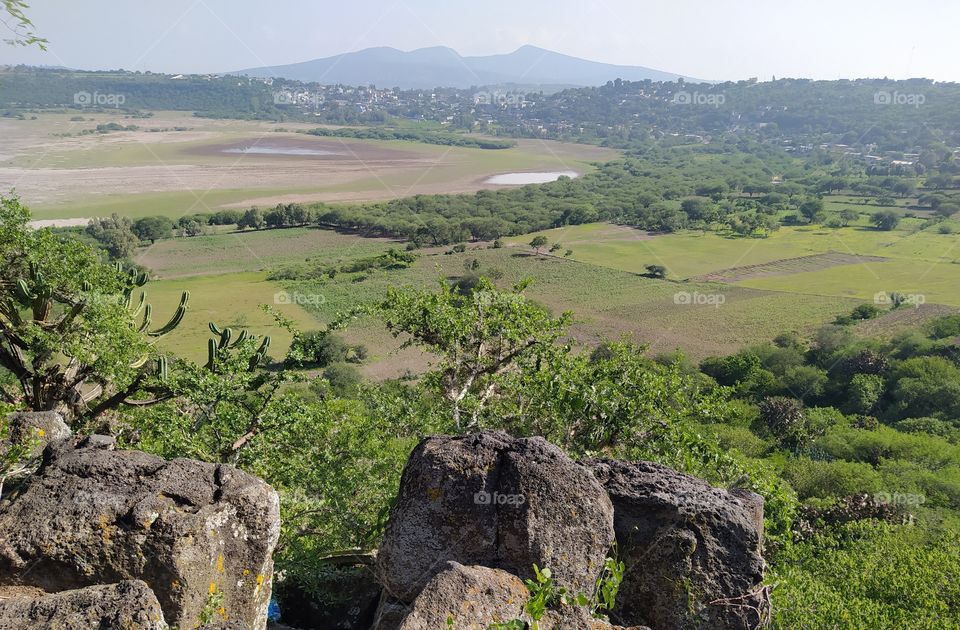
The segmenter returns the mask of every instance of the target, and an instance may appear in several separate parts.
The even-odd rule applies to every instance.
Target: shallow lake
[[[487,179],[484,183],[498,185],[517,185],[540,184],[554,181],[563,176],[574,178],[578,177],[579,173],[572,171],[557,171],[555,172],[523,172],[502,174],[493,176]]]
[[[342,155],[341,153],[320,149],[299,148],[287,146],[254,145],[245,147],[236,147],[223,149],[222,153],[241,154],[264,155],[316,156],[323,156]]]

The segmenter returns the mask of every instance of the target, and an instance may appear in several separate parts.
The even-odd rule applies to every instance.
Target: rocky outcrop
[[[755,629],[769,613],[769,603],[760,587],[765,564],[760,554],[763,522],[763,498],[743,490],[730,491],[711,486],[705,481],[654,463],[591,460],[585,462],[608,492],[613,503],[618,552],[627,567],[612,616],[619,623],[648,625],[658,630],[687,628],[736,629]]]
[[[49,446],[40,469],[20,490],[0,506],[0,585],[29,585],[56,592],[134,579],[143,580],[153,590],[169,624],[184,628],[197,627],[203,609],[256,630],[264,628],[272,581],[272,553],[279,535],[278,495],[266,484],[230,466],[183,460],[169,461],[138,451],[114,451],[112,439],[94,435],[75,448],[70,441]]]
[[[613,538],[613,508],[604,490],[590,472],[569,459],[560,449],[541,438],[515,439],[502,432],[485,432],[463,437],[432,437],[421,442],[412,454],[402,476],[399,496],[390,518],[377,561],[377,574],[388,595],[399,602],[412,603],[421,590],[449,562],[500,569],[522,578],[532,577],[532,564],[552,568],[556,583],[572,592],[591,593]]]
[[[88,629],[109,630],[168,630],[159,603],[154,594],[144,582],[134,580],[108,585],[102,585],[50,594],[5,597],[0,593],[0,630],[84,630]]]
[[[448,618],[453,621],[453,627],[459,630],[486,630],[492,623],[500,623],[523,617],[523,606],[529,598],[529,593],[523,582],[516,576],[501,570],[474,566],[468,567],[451,561],[428,583],[410,607],[398,630],[432,630],[446,627]]]

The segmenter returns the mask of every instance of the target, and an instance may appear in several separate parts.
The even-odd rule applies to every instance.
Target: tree
[[[238,229],[250,228],[260,230],[265,224],[264,212],[258,208],[251,208],[244,213],[237,223]]]
[[[162,327],[152,330],[152,309],[142,291],[147,275],[100,262],[97,253],[77,239],[59,240],[51,231],[27,229],[28,211],[14,198],[0,198],[0,351],[0,365],[14,375],[20,392],[0,386],[0,397],[11,403],[19,403],[34,411],[59,411],[70,421],[92,418],[121,405],[143,405],[157,402],[160,398],[134,399],[139,392],[154,394],[164,391],[162,380],[166,372],[166,360],[155,352],[152,341],[174,330],[185,314],[189,297],[185,292],[173,317]],[[140,289],[138,304],[133,307],[133,294]]]
[[[872,215],[872,222],[879,230],[886,231],[891,231],[896,228],[900,221],[900,216],[895,211],[889,210],[884,211],[878,211]]]
[[[468,427],[475,426],[482,409],[497,392],[499,379],[515,368],[517,362],[527,356],[547,351],[562,335],[571,319],[567,313],[556,319],[523,296],[527,283],[518,284],[511,292],[499,292],[486,278],[480,278],[475,288],[464,296],[442,281],[438,292],[390,288],[387,297],[374,309],[382,316],[387,328],[394,336],[409,335],[403,346],[418,345],[441,357],[439,368],[428,377],[437,387],[451,407],[451,416],[456,427],[462,429],[462,413],[466,407],[472,414]]]
[[[24,0],[3,0],[3,11],[8,17],[0,17],[0,21],[8,32],[14,33],[12,38],[3,40],[7,45],[22,46],[30,46],[35,45],[42,50],[46,50],[47,40],[38,36],[31,21],[23,11],[29,7]]]
[[[122,217],[114,213],[111,217],[95,218],[86,226],[86,233],[95,239],[108,253],[111,259],[120,260],[129,258],[141,241],[133,231],[133,221],[126,217]]]
[[[845,209],[840,212],[839,217],[843,223],[844,226],[847,226],[852,223],[856,221],[859,217],[859,213],[849,209]]]
[[[821,222],[824,216],[824,203],[822,199],[809,199],[800,204],[799,212],[806,218],[809,223],[817,223]]]
[[[647,270],[647,277],[659,279],[665,278],[667,274],[667,267],[660,265],[653,264],[649,265],[646,265],[645,269]]]
[[[160,216],[154,217],[145,217],[134,222],[132,228],[133,233],[142,241],[149,241],[152,243],[159,239],[167,238],[171,236],[173,227],[173,223],[169,218]]]
[[[531,240],[529,244],[535,251],[538,256],[541,254],[541,249],[547,245],[549,241],[546,237],[542,235],[538,235]]]

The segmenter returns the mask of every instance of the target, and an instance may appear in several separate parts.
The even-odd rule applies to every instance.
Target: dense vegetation
[[[159,355],[154,346],[141,343],[135,304],[145,278],[97,261],[95,252],[77,240],[62,241],[49,231],[25,231],[25,209],[10,199],[4,201],[0,246],[4,282],[0,287],[0,341],[23,343],[28,357],[53,351],[76,362],[108,392],[123,392],[89,405],[29,366],[5,362],[0,377],[7,408],[34,407],[33,385],[46,382],[46,407],[69,409],[72,426],[81,432],[109,424],[126,444],[166,455],[232,462],[264,478],[281,491],[284,522],[277,562],[286,577],[279,589],[304,588],[322,597],[324,581],[336,568],[324,559],[344,549],[372,549],[377,543],[407,455],[422,435],[497,426],[518,435],[544,435],[577,457],[590,454],[649,459],[726,484],[750,487],[766,497],[766,542],[778,627],[858,627],[866,617],[874,628],[947,627],[957,624],[960,519],[960,358],[953,340],[960,334],[960,318],[951,315],[887,341],[854,336],[848,321],[826,327],[810,339],[788,332],[765,344],[692,365],[680,355],[649,357],[641,347],[618,341],[585,353],[566,344],[571,314],[555,315],[524,297],[526,284],[502,289],[480,276],[468,284],[442,280],[434,291],[395,287],[374,304],[344,315],[325,329],[301,332],[277,314],[277,325],[293,330],[295,342],[286,356],[270,356],[269,341],[211,323],[210,351],[205,365]],[[365,359],[365,349],[344,343],[338,332],[357,318],[379,320],[391,332],[438,357],[433,367],[419,379],[364,384],[349,367]],[[322,275],[407,264],[407,254],[396,252],[317,270]],[[57,337],[43,334],[47,321],[23,317],[28,306],[58,297],[47,318],[69,317]],[[97,350],[117,343],[131,346],[129,358]],[[17,470],[16,454],[3,453],[1,474]],[[851,320],[872,316],[871,308],[852,312]]]
[[[308,134],[326,137],[336,137],[362,139],[416,141],[431,144],[487,149],[506,149],[515,146],[515,142],[503,140],[498,140],[453,133],[448,133],[410,129],[394,129],[377,127],[355,129],[347,128],[319,128],[309,131]]]

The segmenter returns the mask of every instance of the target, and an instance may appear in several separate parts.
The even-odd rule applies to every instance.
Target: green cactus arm
[[[143,333],[147,332],[148,329],[152,322],[152,305],[146,304],[143,315],[143,319],[141,324],[138,328],[138,332]]]
[[[217,352],[217,348],[218,349],[216,340],[212,339],[208,339],[208,360],[205,366],[205,368],[211,371],[214,369]]]
[[[171,319],[165,325],[159,329],[148,333],[150,337],[161,337],[171,332],[179,326],[185,315],[188,305],[190,293],[184,290],[181,297],[180,303]]]

